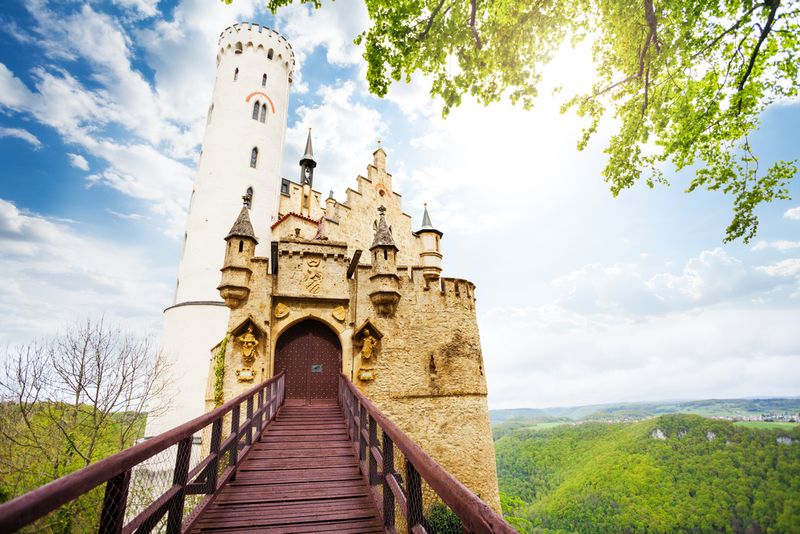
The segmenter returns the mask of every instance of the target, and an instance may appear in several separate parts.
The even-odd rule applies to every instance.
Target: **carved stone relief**
[[[337,320],[341,322],[345,321],[346,315],[346,309],[342,306],[338,306],[332,310],[332,316]]]
[[[290,312],[289,308],[283,303],[278,303],[274,309],[274,314],[277,319],[281,319],[287,316]]]
[[[309,293],[314,295],[319,293],[321,289],[323,274],[319,268],[321,261],[320,259],[311,257],[306,260],[306,268],[304,277],[302,283],[302,287]]]

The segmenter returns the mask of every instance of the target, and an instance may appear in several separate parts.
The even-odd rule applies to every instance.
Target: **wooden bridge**
[[[407,532],[417,534],[444,532],[515,532],[511,527],[466,487],[448,473],[385,416],[343,375],[339,376],[338,403],[303,406],[284,404],[285,376],[283,372],[211,412],[17,498],[0,506],[0,532],[47,530],[47,519],[56,511],[82,499],[95,503],[97,510],[90,524],[71,523],[69,531],[113,533],[152,532],[331,532],[344,533]],[[162,492],[147,484],[142,501],[142,487],[156,459],[169,460],[168,479]],[[193,457],[193,439],[201,434],[203,446]]]

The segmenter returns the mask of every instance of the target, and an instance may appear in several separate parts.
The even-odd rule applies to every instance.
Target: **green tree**
[[[612,115],[619,127],[607,146],[608,162],[602,173],[614,196],[642,179],[650,186],[665,182],[665,163],[696,171],[687,191],[704,188],[733,196],[733,215],[724,240],[751,240],[758,230],[757,206],[779,199],[789,199],[789,185],[797,172],[796,161],[780,161],[764,169],[749,140],[763,110],[778,99],[795,97],[798,91],[799,9],[797,0],[645,0],[634,2],[622,0],[531,1],[501,0],[364,0],[373,25],[354,40],[364,45],[369,87],[374,94],[385,96],[391,83],[420,72],[433,78],[431,95],[442,97],[444,116],[468,94],[486,105],[507,97],[528,109],[535,103],[544,67],[568,38],[574,43],[590,38],[598,77],[593,89],[587,94],[572,95],[561,110],[573,109],[588,121],[577,147],[583,150],[605,116]],[[274,11],[294,0],[268,0],[267,6]],[[320,8],[322,0],[301,0]]]

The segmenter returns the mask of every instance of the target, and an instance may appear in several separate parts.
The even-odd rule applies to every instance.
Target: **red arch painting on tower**
[[[275,113],[275,107],[273,102],[270,98],[269,96],[262,92],[257,92],[250,93],[246,98],[246,102],[250,103],[249,102],[252,97],[256,95],[260,95],[267,99],[269,101],[272,112]]]

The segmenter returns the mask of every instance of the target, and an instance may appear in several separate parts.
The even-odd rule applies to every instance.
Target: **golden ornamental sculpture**
[[[253,363],[255,359],[255,352],[256,348],[259,343],[258,339],[254,336],[252,325],[248,325],[247,330],[244,334],[240,335],[237,339],[241,344],[242,360],[248,365]]]
[[[377,358],[378,339],[372,336],[368,328],[364,328],[361,337],[361,349],[360,353],[361,359],[361,366],[358,372],[358,378],[363,381],[373,381],[376,377],[376,373],[374,365],[374,358]]]

